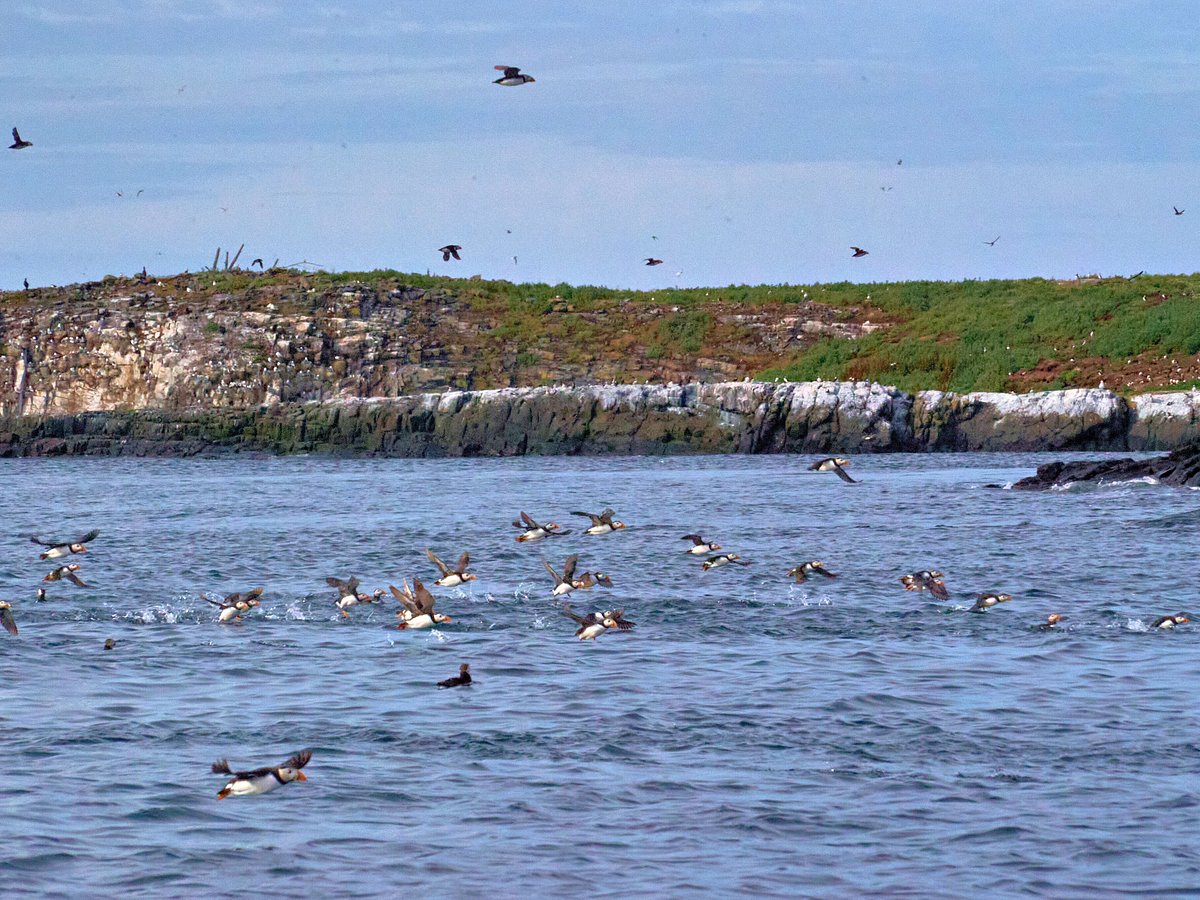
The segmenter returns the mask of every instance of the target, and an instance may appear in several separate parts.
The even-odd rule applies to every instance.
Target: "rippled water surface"
[[[805,458],[557,459],[434,461],[292,459],[0,461],[0,597],[13,600],[20,636],[0,635],[0,800],[5,832],[0,881],[4,894],[173,895],[658,895],[749,892],[768,895],[1089,896],[1102,892],[1186,893],[1200,886],[1197,682],[1200,626],[1161,634],[1145,627],[1159,614],[1194,610],[1200,493],[1138,484],[1030,495],[984,487],[1021,478],[1048,456],[972,455],[861,457],[853,464],[860,486],[804,471]],[[324,577],[356,574],[369,589],[432,573],[425,546],[449,560],[469,549],[478,582],[435,592],[453,624],[421,633],[395,630],[394,602],[339,616]],[[572,595],[578,609],[623,607],[637,628],[581,644],[551,598],[543,564],[575,552],[583,568],[609,571],[617,586]],[[218,801],[210,763],[225,755],[238,767],[275,764],[303,746],[314,749],[308,780],[257,798]],[[51,583],[46,603],[32,599],[47,565],[22,533],[73,536],[94,526],[104,531],[81,560],[87,588]],[[240,625],[221,626],[198,592],[218,594],[265,585],[264,606]],[[703,573],[679,536],[697,530],[754,563]],[[522,546],[509,523],[521,509],[577,529],[569,536]],[[896,578],[923,567],[946,571],[950,603],[903,591]],[[612,505],[628,530],[586,537],[570,511]],[[822,559],[840,578],[796,586],[782,573],[803,560]],[[973,591],[1007,591],[1015,600],[982,616],[966,613]],[[476,684],[448,692],[433,687],[469,661]],[[1068,617],[1057,633],[1030,629],[1052,611]]]

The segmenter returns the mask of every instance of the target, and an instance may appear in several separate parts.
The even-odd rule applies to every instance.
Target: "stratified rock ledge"
[[[1167,456],[1141,460],[1127,458],[1097,461],[1054,462],[1039,466],[1035,474],[1013,484],[1013,490],[1043,490],[1080,483],[1115,483],[1149,479],[1161,484],[1184,487],[1200,487],[1200,445],[1194,445],[1174,451]]]
[[[735,382],[679,385],[606,385],[462,391],[373,399],[348,398],[251,408],[159,409],[84,412],[70,415],[9,417],[0,421],[0,456],[90,455],[184,456],[225,452],[314,453],[408,457],[507,456],[546,454],[842,453],[928,451],[1119,450],[1171,449],[1200,440],[1200,396],[1191,393],[1146,395],[1128,401],[1109,391],[1093,389],[1021,394],[920,392],[915,395],[872,382],[818,382],[796,383]]]

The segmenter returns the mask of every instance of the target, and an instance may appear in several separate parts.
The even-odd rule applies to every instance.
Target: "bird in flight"
[[[664,260],[651,257],[645,259],[645,266],[654,266],[661,265]]]
[[[996,238],[991,241],[986,241],[982,242],[990,246],[994,246],[997,241],[999,240],[1000,236],[997,236]]]
[[[1183,210],[1173,206],[1174,215],[1179,216],[1184,214],[1185,210]],[[15,130],[14,133],[15,135]]]
[[[462,249],[461,245],[449,244],[438,249],[442,253],[444,261],[449,261],[452,257],[456,260],[461,260],[461,257],[458,251]]]
[[[493,67],[504,74],[499,78],[495,79],[493,83],[505,86],[516,86],[535,82],[535,78],[526,74],[520,73],[519,67],[499,65]]]
[[[22,139],[19,134],[18,130],[15,126],[12,130],[12,135],[15,142],[8,148],[14,150],[20,150],[32,146],[32,142],[27,141]]]
[[[251,266],[257,265],[261,271],[263,268],[263,262],[261,258],[256,258],[251,262]]]
[[[860,247],[852,246],[851,248],[853,252],[852,257],[856,258],[868,255],[868,251]]]

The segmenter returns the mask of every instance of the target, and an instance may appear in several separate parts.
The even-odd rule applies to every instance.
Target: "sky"
[[[32,148],[0,151],[0,289],[67,283],[141,271],[168,274],[210,266],[215,249],[246,245],[242,261],[309,262],[337,272],[375,269],[647,289],[669,286],[1125,274],[1195,272],[1200,202],[1200,20],[1193,0],[674,0],[567,3],[556,0],[409,2],[397,0],[7,0],[0,65],[0,129],[17,126]],[[494,85],[496,64],[517,65],[538,80],[518,88]],[[443,263],[438,246],[462,244],[462,262]]]

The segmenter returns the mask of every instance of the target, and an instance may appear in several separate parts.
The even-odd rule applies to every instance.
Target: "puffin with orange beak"
[[[212,773],[228,775],[233,777],[218,793],[218,799],[225,799],[230,796],[249,796],[265,793],[281,785],[296,781],[308,781],[302,769],[311,761],[312,751],[306,749],[297,753],[280,766],[262,768],[250,771],[236,772],[231,769],[226,758],[212,764]]]

